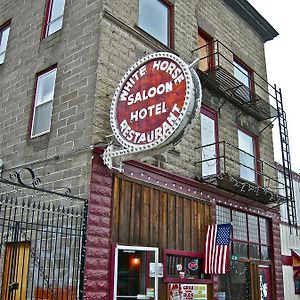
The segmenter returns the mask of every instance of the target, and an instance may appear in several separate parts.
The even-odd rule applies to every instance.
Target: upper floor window
[[[62,28],[64,10],[65,2],[65,0],[48,0],[47,5],[45,18],[45,22],[43,36],[46,37],[58,31]]]
[[[172,48],[172,33],[173,11],[173,7],[170,3],[165,0],[139,0],[139,10],[138,23],[139,27],[151,35],[162,43]]]
[[[31,137],[36,137],[40,135],[44,134],[50,131],[53,104],[55,83],[57,68],[53,67],[51,69],[41,73],[37,76],[35,97],[34,101],[32,121],[31,128]]]
[[[199,64],[198,66],[200,70],[204,72],[213,67],[214,62],[213,61],[213,38],[200,29],[198,29],[198,55],[200,59]]]
[[[0,64],[3,64],[4,62],[5,56],[8,40],[10,29],[10,21],[1,26],[0,27]]]
[[[248,181],[255,183],[257,182],[257,170],[255,154],[256,154],[256,141],[255,137],[244,132],[245,131],[238,130],[238,141],[239,151],[240,173],[240,177]]]
[[[243,98],[244,100],[249,101],[251,100],[251,93],[254,89],[253,84],[253,71],[245,64],[236,58],[235,57],[233,62],[234,68],[234,76],[237,80],[241,82],[242,85],[237,89],[237,94]]]
[[[217,113],[202,105],[201,110],[201,143],[202,149],[201,153],[202,167],[202,177],[217,174],[217,163],[218,165],[217,154]]]

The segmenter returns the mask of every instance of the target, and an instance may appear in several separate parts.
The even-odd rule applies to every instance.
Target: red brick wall
[[[274,217],[273,219],[272,226],[273,239],[274,259],[275,285],[274,283],[275,289],[276,300],[283,300],[284,298],[283,280],[282,265],[281,247],[280,238],[280,219],[278,219]]]
[[[110,263],[110,248],[111,250],[110,239],[111,211],[112,187],[112,174],[110,170],[103,165],[99,149],[94,154],[92,165],[92,170],[90,188],[90,194],[88,214],[87,233],[86,271],[85,272],[85,283],[84,298],[90,300],[97,299],[109,299],[109,285]]]

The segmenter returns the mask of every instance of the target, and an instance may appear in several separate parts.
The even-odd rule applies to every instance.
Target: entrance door
[[[126,246],[122,245],[116,245],[115,252],[114,284],[114,300],[152,299],[157,300],[158,298],[158,249],[159,248]]]
[[[2,286],[1,299],[6,300],[10,300],[12,299],[17,300],[26,299],[28,268],[29,258],[30,242],[20,242],[18,243],[6,243],[5,247],[4,264],[4,268],[2,282]]]
[[[271,267],[267,266],[260,265],[258,269],[259,271],[259,287],[260,295],[259,299],[262,300],[272,300],[272,290],[270,272],[270,268]]]

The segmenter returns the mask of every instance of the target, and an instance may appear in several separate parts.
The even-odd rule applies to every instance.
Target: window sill
[[[40,42],[40,49],[49,47],[49,44],[53,45],[60,42],[62,38],[62,29],[60,29],[60,30],[46,37],[43,37]]]

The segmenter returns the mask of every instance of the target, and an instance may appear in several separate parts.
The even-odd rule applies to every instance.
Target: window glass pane
[[[282,172],[280,171],[277,172],[278,180],[278,191],[279,195],[284,196],[285,196],[284,178],[284,176]],[[288,220],[288,214],[287,207],[286,203],[284,203],[280,205],[280,212],[282,220],[287,222]],[[297,201],[295,202],[300,204],[300,198],[299,196],[299,201]],[[295,180],[294,182],[294,188],[295,186]],[[297,189],[293,189],[296,191],[297,191]]]
[[[117,285],[117,290],[118,300],[120,296],[135,296],[139,294],[145,294],[146,286],[146,281],[145,283],[146,275],[146,253],[141,251],[133,251],[119,250],[118,264]]]
[[[225,207],[219,206],[217,206],[217,224],[227,224],[231,222],[231,218],[230,209]]]
[[[160,1],[156,0],[148,1],[150,0],[139,0],[139,18],[138,23],[141,28],[166,45],[170,44],[169,43],[169,9],[167,5]]]
[[[248,215],[248,223],[249,237],[249,241],[252,242],[259,243],[259,236],[258,223],[258,219],[257,217],[252,215]]]
[[[261,244],[269,244],[269,236],[268,223],[266,219],[260,217],[259,220],[260,230],[260,234]]]
[[[300,212],[300,184],[299,180],[293,180],[293,184],[295,196],[296,212],[296,216],[298,216],[297,220],[299,225],[300,219],[299,220]],[[286,208],[286,205],[285,206]]]
[[[65,0],[53,0],[52,7],[50,22],[54,21],[53,20],[58,18],[62,16],[64,12]]]
[[[32,132],[32,136],[39,135],[37,134],[48,132],[50,128],[50,124],[52,111],[52,101],[51,101],[36,107],[34,119]]]
[[[240,169],[240,174],[241,178],[245,179],[251,182],[256,182],[255,170],[255,166],[254,149],[254,141],[252,137],[246,134],[239,130],[238,132],[238,136],[239,148],[241,150],[239,154],[240,164],[241,162]]]
[[[260,247],[259,245],[251,244],[249,244],[249,257],[253,259],[260,259],[260,255],[259,251]]]
[[[40,76],[39,76],[37,84],[37,90],[36,105],[39,105],[48,101],[49,101],[53,100],[54,90],[54,86],[56,74],[56,69],[47,73]]]
[[[238,63],[234,61],[234,74],[235,78],[239,80],[242,83],[248,88],[250,88],[249,80],[250,76],[249,72],[239,64]]]
[[[261,246],[261,260],[270,260],[270,247],[265,246]]]
[[[248,243],[246,242],[242,242],[234,241],[232,244],[233,247],[232,252],[233,255],[238,255],[240,259],[241,258],[248,258]]]
[[[239,240],[246,241],[248,240],[247,235],[247,228],[246,215],[245,213],[233,210],[232,213],[233,231],[233,238]]]
[[[202,146],[209,145],[211,146],[202,147],[202,154],[201,152],[203,164],[202,165],[202,176],[206,176],[214,174],[216,174],[216,163],[217,165],[216,156],[216,148],[215,125],[215,121],[207,116],[203,114],[201,114],[201,142]],[[214,144],[212,145],[209,144]]]
[[[6,27],[1,33],[0,31],[0,64],[4,63],[5,54],[7,46],[8,40],[9,35],[10,27]]]
[[[5,28],[1,33],[0,31],[0,54],[5,51],[7,46],[8,40],[9,35],[10,27]]]
[[[52,23],[50,25],[49,23],[48,31],[48,35],[50,35],[56,32],[62,28],[62,26],[63,18],[61,17],[62,18],[58,19]]]

